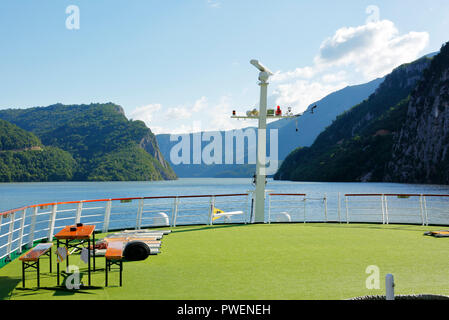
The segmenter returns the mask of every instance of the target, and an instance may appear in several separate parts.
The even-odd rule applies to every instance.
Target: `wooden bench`
[[[110,271],[112,265],[119,265],[119,282],[121,287],[122,285],[123,260],[123,252],[126,242],[122,241],[108,241],[108,245],[106,250],[105,257],[106,264],[105,271],[105,286],[108,286],[108,271]]]
[[[19,258],[22,262],[22,275],[23,287],[25,287],[25,273],[26,269],[33,268],[37,270],[37,287],[40,288],[40,269],[39,262],[41,257],[45,255],[49,256],[50,274],[52,271],[52,264],[51,249],[54,243],[43,243],[39,244],[28,252],[20,257]]]

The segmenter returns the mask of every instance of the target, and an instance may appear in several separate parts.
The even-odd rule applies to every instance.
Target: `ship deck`
[[[97,271],[92,274],[92,288],[76,290],[61,289],[56,287],[55,261],[52,275],[48,271],[48,259],[43,259],[41,265],[41,289],[22,289],[21,262],[17,259],[0,269],[0,299],[159,299],[346,299],[357,296],[384,294],[384,281],[386,273],[393,273],[396,283],[395,294],[449,294],[449,267],[447,263],[449,239],[424,236],[425,231],[444,229],[436,227],[408,225],[342,224],[323,223],[309,224],[292,224],[219,225],[213,226],[187,226],[170,228],[173,233],[163,236],[161,252],[143,261],[124,263],[123,286],[118,287],[118,273],[110,273],[110,287],[104,287],[104,258],[97,258]],[[366,282],[370,274],[366,273],[367,266],[376,265],[380,272],[380,289],[366,289]],[[79,264],[86,283],[87,276],[86,265],[80,261],[79,255],[72,255],[71,264]],[[36,286],[36,272],[28,272],[27,277],[27,286]],[[105,234],[97,234],[97,240]]]

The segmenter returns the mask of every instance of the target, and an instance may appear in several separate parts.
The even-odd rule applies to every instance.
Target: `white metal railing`
[[[11,257],[12,253],[21,253],[23,249],[31,247],[35,241],[44,239],[52,240],[55,234],[67,225],[73,225],[77,223],[94,224],[97,231],[107,232],[111,230],[129,228],[140,229],[146,227],[169,226],[197,224],[232,223],[247,223],[249,214],[248,209],[248,194],[202,195],[184,196],[170,196],[106,199],[76,201],[31,205],[26,207],[0,212],[0,259]],[[227,212],[239,210],[240,216],[234,216],[224,221],[220,220],[214,221],[211,216],[215,207]]]
[[[32,246],[34,242],[43,239],[52,240],[54,235],[64,227],[78,223],[95,224],[97,231],[107,232],[111,230],[130,228],[139,229],[147,227],[187,225],[195,224],[250,223],[253,209],[251,192],[239,194],[172,196],[145,197],[87,200],[33,205],[6,211],[0,213],[0,259],[10,258],[13,253],[20,253],[25,248]],[[333,202],[329,212],[328,203],[330,199],[327,194],[314,196],[303,194],[281,193],[268,193],[266,223],[279,222],[327,222],[352,223],[363,222],[389,224],[396,223],[430,225],[449,225],[449,195],[419,194],[346,194],[343,201],[338,193],[338,203]],[[214,218],[214,208],[233,213],[232,215],[221,215],[219,219]],[[344,210],[341,204],[344,200]]]
[[[268,223],[275,222],[322,222],[320,221],[328,222],[327,201],[327,195],[325,194],[321,197],[309,197],[305,194],[295,193],[269,193],[268,204]]]
[[[345,194],[346,218],[347,222],[373,222],[385,224],[394,223],[402,223],[427,225],[431,224],[436,225],[447,225],[449,222],[449,195],[425,194]]]

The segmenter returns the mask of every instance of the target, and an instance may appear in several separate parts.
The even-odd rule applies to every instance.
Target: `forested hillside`
[[[25,182],[48,181],[64,181],[72,179],[76,168],[76,162],[69,153],[58,148],[54,147],[44,147],[37,136],[3,120],[0,120],[0,182]]]
[[[10,122],[25,130],[32,132],[41,140],[43,145],[57,147],[70,153],[76,162],[76,170],[73,176],[72,180],[109,181],[140,180],[144,181],[149,180],[176,179],[175,174],[160,152],[155,137],[142,121],[133,121],[126,118],[121,107],[112,103],[105,104],[75,105],[66,105],[58,104],[46,107],[38,107],[26,109],[14,109],[0,110],[0,118]]]
[[[403,65],[395,69],[369,98],[340,115],[328,128],[321,133],[311,147],[298,148],[288,156],[276,174],[274,178],[282,180],[319,181],[384,181],[387,173],[387,164],[391,159],[395,133],[399,132],[406,118],[407,109],[410,99],[410,95],[416,85],[423,77],[424,70],[428,68],[432,58],[424,57],[412,63]]]

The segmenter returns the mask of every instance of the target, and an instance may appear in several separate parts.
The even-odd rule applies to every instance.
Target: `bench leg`
[[[51,274],[52,272],[52,251],[50,247],[49,254],[49,268]]]
[[[37,259],[37,286],[39,289],[40,285],[40,259]]]
[[[25,288],[25,263],[26,262],[22,261],[22,274],[23,284],[23,288]]]
[[[105,260],[106,264],[105,271],[105,287],[109,286],[108,285],[108,275],[112,268],[112,265],[118,265],[119,267],[119,282],[120,286],[122,286],[122,282],[123,276],[122,277],[123,271],[123,261],[121,260],[117,261],[113,261],[106,259]]]
[[[93,256],[93,271],[96,271],[96,264],[95,259],[96,261],[95,244],[95,230],[92,235],[93,239],[92,240]],[[88,250],[90,250],[89,247]]]
[[[123,265],[121,259],[120,261],[120,265],[119,263],[120,269],[120,286],[122,286],[122,277]]]
[[[90,237],[88,240],[88,285],[91,286],[91,252],[89,248],[90,248],[90,243],[91,245]]]
[[[106,263],[105,272],[105,285],[107,288],[108,284],[108,272],[109,264],[107,259],[105,259]]]

